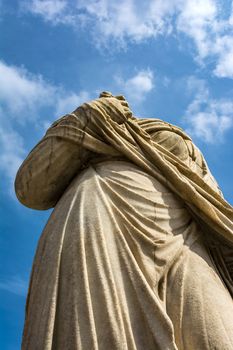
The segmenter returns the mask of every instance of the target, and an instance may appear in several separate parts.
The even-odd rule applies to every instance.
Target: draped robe
[[[66,115],[53,124],[44,137],[28,156],[19,170],[16,180],[16,192],[20,201],[31,208],[44,209],[55,207],[40,239],[33,265],[28,296],[22,349],[49,350],[79,350],[94,349],[98,350],[185,349],[233,349],[233,314],[232,291],[233,262],[232,251],[233,239],[232,208],[224,199],[201,153],[186,134],[179,128],[157,119],[140,119],[133,117],[129,110],[122,110],[117,98],[109,96],[84,104],[71,114]]]

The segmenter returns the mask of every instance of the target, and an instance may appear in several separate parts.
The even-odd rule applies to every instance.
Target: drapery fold
[[[210,186],[205,180],[205,178],[212,177],[205,162],[203,155],[202,157],[202,174],[193,171],[190,166],[183,161],[156,141],[156,137],[153,139],[152,135],[159,131],[169,131],[176,135],[181,136],[185,143],[192,144],[190,138],[179,128],[163,121],[150,119],[139,119],[129,116],[120,115],[124,119],[120,124],[113,120],[111,116],[111,108],[105,109],[107,98],[101,98],[82,105],[71,117],[75,118],[82,113],[86,114],[89,117],[87,126],[91,124],[91,129],[95,131],[95,135],[90,135],[88,128],[82,130],[61,124],[54,128],[48,131],[46,137],[64,137],[75,143],[79,146],[82,146],[91,151],[95,150],[99,153],[113,156],[122,155],[132,162],[140,167],[166,185],[184,201],[201,225],[208,228],[207,242],[216,262],[220,266],[224,265],[221,270],[221,274],[225,276],[224,269],[228,270],[227,284],[233,285],[233,270],[232,265],[233,257],[225,259],[227,247],[233,248],[233,211],[231,206],[225,201],[217,187],[213,181]],[[161,177],[157,171],[158,168],[162,175]]]

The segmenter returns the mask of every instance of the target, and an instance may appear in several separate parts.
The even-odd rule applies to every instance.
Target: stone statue
[[[231,206],[226,202],[201,153],[188,136],[179,128],[158,119],[143,119],[134,117],[124,97],[103,92],[100,98],[85,104],[53,123],[43,138],[30,153],[18,171],[15,184],[18,199],[28,207],[42,210],[55,207],[40,239],[32,270],[26,308],[26,316],[22,346],[23,350],[139,350],[233,350],[233,211]]]

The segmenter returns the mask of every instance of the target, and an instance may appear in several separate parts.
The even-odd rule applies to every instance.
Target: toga
[[[99,99],[86,103],[53,123],[43,138],[30,153],[18,171],[15,184],[18,199],[28,207],[41,210],[55,207],[40,238],[32,269],[26,307],[26,314],[22,346],[24,350],[233,350],[233,210],[225,200],[201,153],[184,131],[177,127],[158,119],[142,119],[133,116],[125,99],[121,96],[114,97],[109,93],[102,93]]]

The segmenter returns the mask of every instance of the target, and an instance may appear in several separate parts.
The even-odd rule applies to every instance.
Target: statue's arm
[[[26,206],[35,209],[44,210],[53,207],[57,202],[72,179],[78,172],[81,166],[88,158],[90,152],[74,144],[65,138],[59,137],[48,137],[49,131],[54,128],[62,124],[76,123],[76,127],[83,128],[85,123],[84,120],[76,118],[75,120],[68,115],[54,123],[45,136],[33,149],[29,154],[19,169],[15,181],[15,188],[16,194],[20,202]]]
[[[101,138],[96,131],[96,125],[95,121],[97,111],[100,118],[104,117],[104,111],[115,122],[120,124],[133,114],[123,96],[114,97],[109,93],[103,92],[98,99],[90,102],[79,107],[72,113],[60,119],[53,124],[44,137],[29,154],[21,166],[17,174],[15,184],[16,194],[21,203],[31,208],[38,209],[47,209],[53,207],[57,202],[72,179],[77,174],[81,167],[90,157],[100,145],[95,143],[88,150],[83,147],[83,134],[87,132],[95,140]]]

